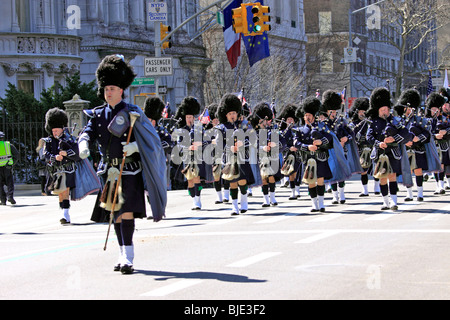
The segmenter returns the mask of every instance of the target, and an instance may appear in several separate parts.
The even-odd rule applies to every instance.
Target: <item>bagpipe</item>
[[[233,152],[230,150],[227,156],[227,161],[222,170],[222,179],[229,181],[231,181],[239,178],[240,176],[240,170],[238,162],[238,154]],[[238,138],[235,134],[236,130],[238,129],[236,123],[235,124],[235,131],[232,136],[233,140],[233,146],[237,145]]]
[[[49,187],[53,195],[58,195],[67,191],[66,174],[63,162],[61,162],[56,164],[53,168],[52,173],[52,183]],[[67,151],[71,149],[74,143],[75,143],[72,136],[68,130],[68,128],[63,128],[63,131],[61,137],[59,137],[58,148],[59,152],[63,151]],[[74,162],[71,171],[77,172],[76,171],[77,166]],[[73,131],[75,130],[76,124],[74,125]]]
[[[186,178],[187,180],[191,180],[199,176],[199,168],[196,160],[195,159],[195,150],[190,150],[189,159],[188,163],[185,166],[181,172]],[[191,138],[191,147],[195,141],[195,133],[197,129],[196,130],[195,124],[194,126],[191,130],[190,134]]]
[[[361,140],[364,137],[365,140],[365,134],[368,130],[369,126],[372,122],[371,120],[366,118],[361,121],[353,127],[353,132],[355,133],[356,132],[355,136],[356,142]],[[363,170],[367,170],[372,164],[371,158],[370,157],[372,149],[367,146],[363,145],[360,149],[359,162]]]
[[[382,135],[384,138],[393,137],[402,129],[406,127],[406,117],[396,117],[391,112],[388,116],[384,118],[387,122],[386,126],[383,130]],[[382,154],[379,155],[373,174],[374,178],[381,179],[389,178],[387,177],[393,173],[389,158],[386,154],[386,149],[384,149]],[[388,147],[394,147],[398,145],[395,141],[391,143],[387,143]]]
[[[290,151],[290,150],[284,155],[283,160],[283,164],[281,168],[281,172],[284,176],[288,176],[292,174],[294,170],[294,166],[296,161],[296,152]],[[281,120],[276,119],[275,121],[286,125],[285,129],[279,131],[279,135],[284,138],[285,138],[287,133],[291,130],[293,129],[294,124],[292,123],[287,123],[283,117]]]

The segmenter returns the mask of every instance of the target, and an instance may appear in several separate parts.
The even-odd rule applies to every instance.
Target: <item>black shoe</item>
[[[236,212],[232,212],[231,214],[232,216],[236,216],[240,214]]]
[[[444,189],[441,189],[439,193],[443,195],[444,194],[446,193]]]
[[[340,200],[340,204],[345,204],[346,200]]]
[[[190,210],[195,211],[199,211],[202,209],[199,207],[194,207]]]
[[[228,203],[229,201],[229,199],[225,199],[224,198],[223,203]]]
[[[373,193],[376,195],[380,195],[382,193],[378,191]]]
[[[270,204],[263,204],[262,207],[270,207]]]
[[[240,213],[245,213],[248,211],[244,209],[242,209],[241,208]]]
[[[413,201],[413,198],[405,198],[404,201],[407,202]]]
[[[125,266],[122,266],[120,270],[122,274],[132,274],[134,270],[132,266],[127,265],[123,265]]]
[[[312,213],[319,212],[319,210],[317,209],[311,209],[310,212]]]
[[[336,204],[340,203],[336,200],[332,201],[332,204]]]
[[[217,200],[216,199],[215,204],[221,204],[224,202],[222,201]]]
[[[358,196],[361,197],[369,197],[369,194],[362,193]]]
[[[397,205],[393,205],[390,209],[394,211],[398,210],[398,206]]]
[[[14,198],[9,198],[8,200],[12,205],[16,204],[16,200],[15,202]]]
[[[63,225],[70,224],[70,221],[68,221],[64,218],[62,218],[61,220],[60,218],[60,223]]]
[[[115,264],[113,271],[114,269],[114,273],[115,272],[121,271],[121,266],[122,265],[118,264],[116,266]]]
[[[386,210],[389,210],[391,208],[387,206],[384,206],[380,209],[384,211]]]
[[[423,202],[424,198],[423,200],[423,197],[417,197],[417,201],[419,202]]]
[[[248,193],[248,197],[252,197],[253,196],[252,193]]]
[[[279,204],[276,202],[270,204],[273,206],[277,206]]]
[[[324,212],[327,210],[324,208],[320,208],[319,210],[320,212]]]
[[[297,200],[297,197],[289,197],[289,200]]]

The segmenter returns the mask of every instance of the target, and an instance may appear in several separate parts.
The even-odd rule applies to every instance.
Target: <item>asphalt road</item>
[[[135,236],[135,274],[123,275],[112,270],[119,253],[113,230],[106,250],[103,249],[108,224],[97,224],[89,221],[95,197],[91,196],[79,202],[71,202],[72,225],[61,226],[57,198],[40,196],[37,190],[23,190],[16,193],[17,206],[0,207],[0,300],[16,299],[39,300],[53,299],[140,300],[295,300],[450,299],[450,194],[434,196],[435,186],[434,179],[425,183],[425,202],[403,202],[406,192],[404,188],[399,191],[399,211],[381,211],[381,197],[372,194],[367,198],[359,198],[360,182],[354,179],[348,182],[346,188],[347,202],[343,205],[331,205],[331,193],[326,196],[327,211],[323,213],[310,213],[310,201],[303,186],[300,200],[289,201],[290,190],[277,187],[278,207],[261,208],[262,196],[260,188],[254,189],[247,214],[231,216],[231,204],[215,205],[215,190],[207,189],[202,192],[203,211],[190,211],[192,202],[186,191],[170,191],[166,219],[158,223],[148,220],[137,220]]]

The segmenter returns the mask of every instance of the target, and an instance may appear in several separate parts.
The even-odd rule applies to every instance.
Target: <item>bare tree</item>
[[[437,61],[432,55],[435,51],[436,31],[446,24],[449,17],[450,7],[450,3],[446,2],[439,3],[435,0],[388,0],[382,4],[382,28],[378,31],[374,31],[376,34],[375,39],[370,40],[389,44],[397,49],[399,54],[399,62],[397,72],[395,76],[396,82],[396,95],[399,96],[403,88],[407,74],[406,61],[406,56],[415,52],[423,46],[433,49],[428,54],[428,64],[430,68],[436,68]]]

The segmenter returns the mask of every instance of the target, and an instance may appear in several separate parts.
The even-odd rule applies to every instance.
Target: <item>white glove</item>
[[[139,152],[138,146],[136,141],[131,143],[130,142],[127,146],[126,142],[122,142],[123,148],[123,152],[128,154],[127,155],[127,156],[131,156],[133,154],[137,152]]]
[[[89,142],[85,140],[81,140],[78,144],[79,150],[79,155],[81,159],[85,159],[89,157],[90,153],[89,146]]]

